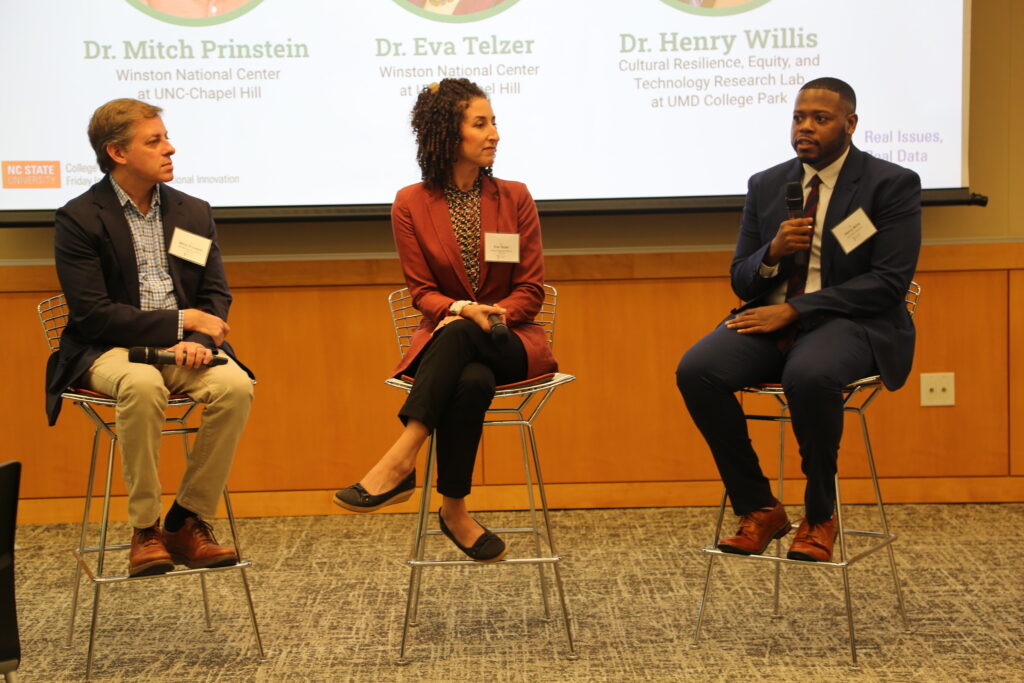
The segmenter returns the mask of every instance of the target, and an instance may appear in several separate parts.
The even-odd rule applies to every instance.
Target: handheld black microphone
[[[785,198],[789,216],[790,219],[801,218],[803,211],[803,203],[804,201],[802,185],[798,180],[787,183],[785,190]],[[808,259],[808,250],[801,250],[794,253],[794,263],[801,266],[807,263]]]
[[[142,363],[154,365],[172,365],[176,364],[176,360],[174,352],[164,350],[154,347],[133,347],[128,350],[129,361],[135,363]],[[227,356],[218,355],[215,351],[214,354],[207,366],[212,366],[223,365],[227,363]]]
[[[497,344],[505,344],[509,339],[510,332],[506,324],[502,320],[500,314],[493,313],[488,315],[488,321],[490,324],[490,334],[493,341]]]

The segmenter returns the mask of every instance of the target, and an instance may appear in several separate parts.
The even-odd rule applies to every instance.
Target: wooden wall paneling
[[[596,282],[555,282],[560,294],[555,352],[563,371],[576,375],[578,381],[559,388],[535,425],[547,482],[657,481],[707,479],[714,476],[713,464],[702,438],[692,425],[675,385],[674,369],[682,353],[720,321],[735,303],[726,278],[681,279]],[[518,457],[518,439],[491,428],[485,434],[486,483],[499,484],[522,481],[522,467]]]
[[[674,277],[672,268],[683,264],[697,273],[719,271],[722,252],[665,259],[662,254],[557,256],[549,270],[566,276],[554,281],[562,296],[556,352],[564,369],[580,378],[559,390],[536,424],[546,477],[568,504],[693,504],[714,502],[719,481],[705,444],[692,425],[674,385],[673,371],[680,355],[718,321],[734,303],[725,277]],[[397,360],[384,296],[396,286],[394,262],[379,259],[354,266],[344,260],[307,268],[303,261],[282,266],[233,263],[234,299],[231,341],[259,377],[252,419],[241,443],[230,486],[270,514],[331,510],[329,492],[362,476],[402,428],[395,417],[404,395],[382,383]],[[904,389],[882,395],[868,413],[879,466],[889,500],[1015,500],[1024,481],[1024,434],[1010,417],[1021,413],[1024,369],[1012,354],[1024,337],[1022,245],[1007,244],[994,251],[987,246],[925,247],[918,279],[925,288],[918,317],[918,348],[913,372]],[[34,509],[56,511],[83,492],[91,427],[70,404],[56,427],[46,428],[41,391],[46,352],[35,314],[35,303],[52,293],[52,269],[0,268],[0,314],[13,332],[0,366],[9,388],[0,399],[9,452],[26,463],[23,493]],[[476,480],[479,501],[503,501],[520,489],[521,468],[515,431],[487,430]],[[950,408],[919,407],[920,372],[957,372],[957,406]],[[839,464],[853,482],[866,475],[856,423],[849,419]],[[774,473],[775,426],[754,424],[752,434],[769,476]],[[161,468],[166,491],[174,491],[182,465],[177,445],[167,444]],[[799,460],[791,436],[786,499],[799,493]],[[117,472],[114,491],[123,491]]]
[[[719,278],[728,273],[732,255],[731,251],[703,251],[635,253],[593,254],[584,256],[578,255],[550,255],[545,257],[545,279],[550,282],[628,280],[694,278]]]
[[[880,477],[901,477],[998,476],[1008,474],[1007,365],[1007,273],[1003,271],[917,273],[923,291],[916,319],[917,343],[914,365],[906,384],[896,392],[883,391],[866,413]],[[868,477],[868,470],[857,416],[846,415],[839,465],[842,476]],[[920,407],[920,376],[922,372],[956,372],[956,405],[951,407]],[[751,434],[768,476],[775,476],[777,433],[775,424],[752,424]],[[797,445],[790,432],[787,436],[787,477],[800,477]],[[760,402],[769,400],[765,397],[753,397]]]
[[[898,392],[882,397],[886,403],[871,415],[872,435],[886,450],[878,456],[882,476],[998,476],[1007,474],[1008,450],[1007,376],[1008,276],[1006,271],[918,273],[917,279],[922,286],[922,295],[915,322],[918,334],[914,365],[906,386]],[[956,372],[956,405],[952,407],[920,407],[920,376],[921,372]]]
[[[310,260],[302,261],[259,261],[227,262],[224,267],[233,291],[241,288],[295,286],[391,285],[383,290],[388,292],[405,285],[398,258],[387,259]]]
[[[48,352],[36,311],[37,303],[57,292],[5,292],[0,299],[0,319],[4,320],[6,349],[0,356],[0,375],[4,380],[4,391],[0,393],[0,407],[6,439],[4,459],[18,459],[23,462],[22,497],[50,497],[81,496],[85,488],[92,427],[78,409],[66,402],[58,424],[48,428],[44,407],[44,377]]]
[[[402,430],[396,415],[405,394],[382,383],[399,360],[385,298],[391,286],[339,287],[313,287],[236,289],[232,317],[232,338],[241,359],[255,371],[258,381],[251,418],[239,448],[231,478],[231,489],[243,491],[337,488],[355,482],[376,462]]]
[[[918,274],[925,272],[977,271],[988,270],[1024,269],[1024,243],[1012,242],[1008,243],[952,244],[926,245],[922,247],[917,268]],[[931,212],[952,207],[930,207]],[[966,210],[979,211],[977,207],[961,207]]]
[[[1024,341],[1024,270],[1014,270],[1009,272],[1009,292],[1008,311],[1009,321],[1008,344],[1008,362],[1009,366],[1008,381],[1009,389],[1008,404],[1009,426],[1009,475],[1024,477],[1024,425],[1021,420],[1024,415]]]
[[[55,268],[51,265],[46,266],[40,265],[38,266],[12,266],[0,267],[0,293],[12,293],[16,292],[40,294],[39,300],[58,292],[60,287],[56,274]]]

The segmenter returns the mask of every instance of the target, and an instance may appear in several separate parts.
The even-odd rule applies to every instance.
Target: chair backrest
[[[21,467],[21,462],[11,461],[0,465],[0,674],[6,674],[18,668],[21,654],[15,595],[14,551]]]
[[[913,318],[916,312],[916,308],[921,294],[921,286],[915,281],[911,281],[905,296],[905,302],[911,318]]]
[[[404,356],[410,346],[412,337],[422,318],[422,314],[413,306],[412,297],[407,287],[389,293],[388,302],[400,355]],[[544,298],[540,310],[533,321],[543,328],[550,345],[554,342],[557,301],[558,294],[556,288],[548,284],[544,284]]]
[[[50,353],[58,351],[60,347],[60,338],[70,316],[64,295],[60,294],[44,300],[38,304],[37,311],[39,318]]]

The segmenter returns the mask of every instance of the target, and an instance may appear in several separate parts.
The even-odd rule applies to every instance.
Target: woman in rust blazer
[[[415,456],[432,430],[437,430],[438,489],[444,498],[439,514],[441,530],[470,558],[483,562],[499,561],[507,551],[503,541],[471,518],[465,505],[485,413],[498,386],[553,372],[558,368],[542,328],[533,322],[543,302],[543,260],[539,219],[535,205],[524,184],[492,178],[491,170],[499,137],[490,103],[481,89],[466,79],[446,79],[423,90],[412,115],[423,182],[399,190],[392,208],[392,223],[397,250],[415,307],[424,315],[409,349],[392,376],[414,376],[413,387],[398,416],[406,426],[399,438],[360,482],[335,493],[335,503],[353,511],[367,512],[409,499],[415,487]],[[511,331],[504,344],[491,338],[490,330],[496,315]]]

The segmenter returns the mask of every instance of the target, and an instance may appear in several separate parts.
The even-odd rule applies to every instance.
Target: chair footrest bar
[[[98,553],[100,549],[97,545],[83,548],[73,549],[71,552],[77,556],[84,553]],[[130,548],[130,544],[110,544],[104,547],[107,551],[118,550],[125,550]]]
[[[848,565],[850,563],[826,562],[814,562],[799,560],[794,560],[784,557],[780,557],[772,555],[745,555],[737,553],[729,553],[710,546],[704,546],[700,551],[708,554],[740,559],[745,560],[762,561],[796,565],[811,567],[819,567],[840,568]]]
[[[494,533],[539,533],[543,539],[544,534],[540,529],[526,528],[490,528],[489,530]],[[444,533],[439,529],[428,529],[425,534],[432,535],[441,535]]]
[[[179,576],[219,572],[231,570],[249,568],[253,563],[249,560],[243,560],[231,565],[221,567],[201,568],[192,569],[188,568],[176,569],[165,573],[142,576],[117,575],[113,576],[96,576],[94,569],[85,558],[79,555],[77,551],[72,551],[82,570],[91,582],[103,584],[150,579],[173,576]]]
[[[748,420],[766,421],[777,422],[791,422],[789,415],[765,415],[745,414],[744,417]]]
[[[851,531],[844,532],[848,535],[859,535],[884,539],[882,541],[866,549],[844,562],[814,562],[802,560],[795,560],[784,557],[763,554],[759,555],[747,555],[725,552],[713,546],[704,546],[700,551],[709,554],[741,559],[792,564],[807,567],[819,567],[840,568],[847,567],[889,545],[897,538],[895,534],[886,534],[879,532]]]
[[[507,564],[552,564],[560,562],[564,559],[560,556],[554,556],[552,557],[524,558],[503,559],[498,562],[490,563],[479,562],[471,560],[450,560],[446,561],[440,560],[407,560],[405,563],[411,566],[457,566],[455,565],[493,566]]]

